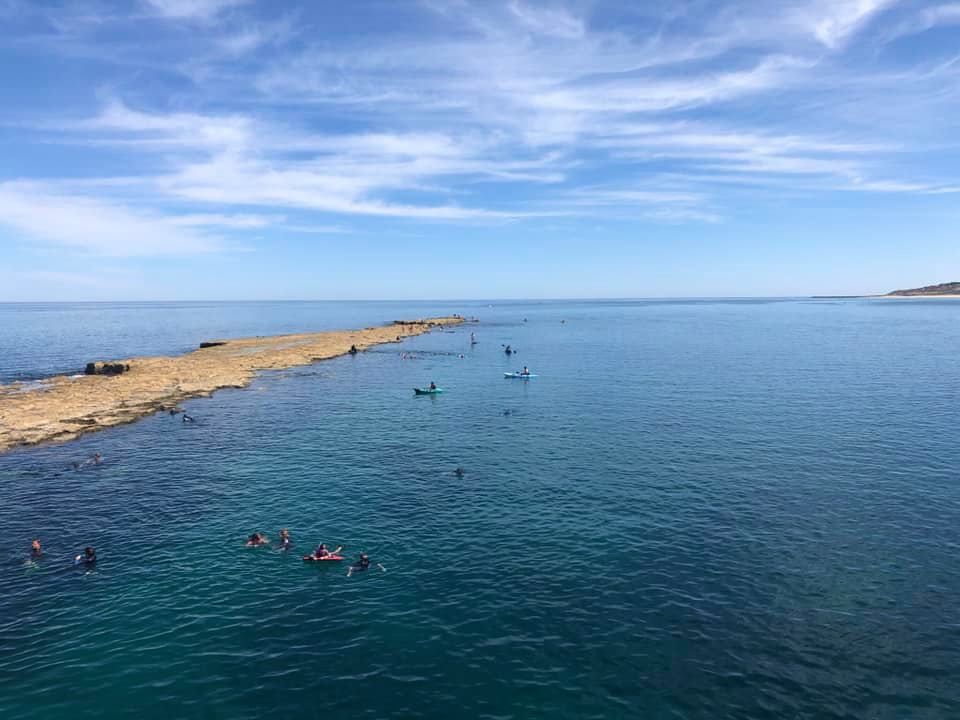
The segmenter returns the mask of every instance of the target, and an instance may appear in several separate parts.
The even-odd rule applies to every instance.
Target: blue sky
[[[674,1],[371,0],[346,3],[237,0],[151,0],[63,2],[0,0],[0,300],[435,298],[720,296],[869,293],[960,278],[960,3],[883,0]]]

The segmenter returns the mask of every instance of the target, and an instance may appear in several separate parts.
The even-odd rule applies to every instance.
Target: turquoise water
[[[186,403],[195,425],[162,415],[65,444],[0,455],[0,526],[8,544],[0,563],[0,718],[184,717],[193,718],[959,718],[960,495],[958,418],[960,302],[920,301],[746,301],[447,304],[436,311],[479,315],[483,322],[311,366],[263,375],[250,387]],[[0,313],[0,358],[17,357],[17,374],[38,374],[85,359],[84,337],[91,335],[105,352],[126,342],[100,326],[112,324],[152,353],[190,347],[205,337],[325,327],[360,326],[433,310],[433,305],[214,305],[205,333],[202,307],[113,308],[6,306]],[[388,569],[346,578],[346,567],[307,565],[298,556],[320,541],[345,545],[349,558],[364,550]],[[274,535],[289,526],[298,552],[243,548],[243,539],[255,529]],[[68,559],[89,543],[100,557],[95,573],[74,569]],[[36,567],[23,563],[32,536],[42,537],[47,555]],[[435,380],[447,393],[415,399],[411,388]],[[75,471],[69,464],[98,451],[105,463]],[[502,379],[524,363],[540,376],[528,381]],[[502,354],[504,342],[520,350],[513,360]]]

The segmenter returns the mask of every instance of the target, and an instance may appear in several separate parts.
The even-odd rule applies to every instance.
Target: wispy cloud
[[[224,249],[224,243],[217,237],[192,229],[154,212],[139,210],[92,198],[62,195],[37,183],[0,182],[0,225],[5,226],[23,241],[65,247],[80,252],[111,256],[141,256],[186,255],[215,252]]]
[[[147,13],[134,20],[161,28],[157,43],[176,59],[168,71],[182,80],[177,93],[143,93],[138,82],[99,89],[106,101],[99,111],[33,129],[45,140],[128,154],[136,159],[137,173],[85,178],[75,197],[48,185],[39,200],[90,219],[119,212],[119,226],[136,219],[164,233],[184,233],[166,248],[221,247],[213,233],[272,227],[330,227],[329,216],[364,216],[450,222],[497,222],[535,218],[557,213],[600,214],[643,207],[649,219],[712,221],[737,211],[725,205],[731,184],[762,186],[770,192],[929,192],[956,186],[949,172],[924,166],[936,142],[951,148],[949,110],[958,110],[957,67],[941,60],[889,62],[857,44],[878,38],[901,37],[960,19],[960,5],[951,3],[919,8],[894,0],[792,0],[767,5],[739,0],[699,5],[503,0],[390,4],[391,22],[342,35],[301,17],[266,17],[262,6],[242,0],[138,0]],[[70,41],[96,47],[96,28],[88,23]],[[644,177],[671,177],[669,187],[651,188]],[[301,212],[317,219],[279,222],[274,219]],[[7,184],[6,193],[27,193],[25,186]],[[152,203],[131,203],[134,190]],[[156,208],[166,201],[177,209],[161,213]]]
[[[197,19],[208,20],[226,10],[248,4],[252,0],[143,0],[149,9],[166,18],[183,19]]]

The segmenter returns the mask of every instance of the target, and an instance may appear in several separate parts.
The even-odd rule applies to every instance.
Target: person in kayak
[[[74,562],[76,564],[82,564],[90,566],[96,563],[97,559],[95,550],[92,546],[87,546],[82,554],[76,555]]]
[[[285,550],[289,550],[293,545],[288,529],[284,528],[285,529],[281,529],[279,536],[279,542],[281,549]]]
[[[270,543],[267,537],[261,533],[255,531],[248,539],[245,546],[251,547],[255,547],[265,545]]]
[[[522,371],[521,371],[520,375],[527,375],[527,376],[531,374],[527,366],[524,366]]]
[[[434,381],[431,381],[429,388],[432,391],[437,389],[437,387]]]
[[[348,578],[355,572],[367,571],[371,567],[371,562],[366,553],[361,553],[357,562],[350,566],[348,570]],[[385,567],[377,562],[376,566],[384,572],[386,571]]]
[[[343,548],[342,546],[338,546],[333,552],[329,551],[325,543],[321,543],[309,557],[315,560],[320,560],[331,557],[338,554]]]

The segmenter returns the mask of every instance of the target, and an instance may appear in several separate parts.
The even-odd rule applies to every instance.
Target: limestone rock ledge
[[[87,432],[134,421],[147,415],[174,407],[182,400],[209,395],[218,388],[245,388],[259,370],[282,369],[347,354],[353,345],[362,350],[371,346],[425,333],[436,327],[462,323],[462,317],[451,316],[421,320],[397,321],[387,326],[354,330],[211,341],[203,343],[202,348],[178,357],[148,357],[108,362],[91,362],[84,376],[51,378],[35,388],[26,388],[21,384],[0,385],[0,453],[19,446],[54,440],[68,440]]]

